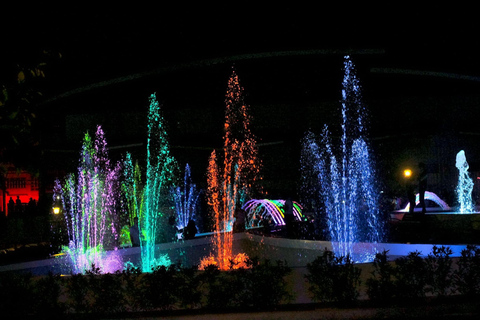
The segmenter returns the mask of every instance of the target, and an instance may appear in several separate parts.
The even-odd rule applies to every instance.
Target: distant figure
[[[15,210],[17,214],[17,215],[21,213],[23,211],[21,199],[20,199],[18,195],[17,198],[15,201]]]
[[[407,198],[409,202],[410,206],[409,209],[409,213],[412,214],[414,213],[414,209],[416,204],[415,187],[415,182],[414,184],[415,179],[410,175],[405,177],[406,179],[406,190]]]
[[[185,240],[194,239],[197,232],[197,229],[194,220],[190,219],[187,225],[184,229],[184,238]]]
[[[284,218],[286,229],[286,233],[288,238],[293,238],[294,232],[294,221],[293,208],[293,204],[292,200],[288,198],[285,202],[284,207]]]
[[[15,208],[15,203],[11,196],[8,203],[8,214],[11,218],[12,217],[16,214],[14,214]]]
[[[30,198],[28,204],[27,209],[28,215],[32,216],[33,215],[36,213],[36,200],[32,198]]]
[[[233,227],[233,231],[234,233],[243,232],[245,231],[245,219],[246,213],[243,209],[239,208],[238,207],[235,211],[235,219]]]
[[[138,221],[138,217],[134,217],[134,223],[129,229],[130,234],[130,238],[132,245],[132,247],[139,247],[140,245],[140,237]]]
[[[422,216],[426,213],[425,194],[427,187],[427,175],[426,164],[422,162],[420,162],[418,166],[419,166],[418,184],[419,184],[419,200],[422,210]]]

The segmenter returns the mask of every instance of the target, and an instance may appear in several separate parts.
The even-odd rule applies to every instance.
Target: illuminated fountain
[[[350,256],[356,261],[367,261],[372,259],[375,252],[354,253],[353,248],[356,243],[361,242],[376,243],[382,241],[383,235],[383,223],[379,219],[378,194],[375,188],[375,180],[369,148],[366,142],[364,115],[366,111],[361,102],[359,82],[355,74],[352,61],[346,55],[344,64],[345,68],[342,95],[342,128],[340,144],[338,148],[339,156],[335,156],[335,147],[332,143],[328,129],[326,125],[320,142],[312,133],[307,134],[303,142],[302,161],[302,176],[312,176],[312,170],[317,182],[317,190],[312,192],[318,204],[317,215],[322,211],[326,216],[329,232],[329,239],[332,243],[333,250],[337,256]],[[356,118],[355,122],[349,121],[352,116]]]
[[[128,225],[130,226],[134,224],[134,218],[139,217],[142,208],[143,192],[143,188],[141,176],[141,171],[137,161],[134,166],[131,155],[131,154],[127,152],[123,165],[122,193],[123,193],[125,200],[125,205],[128,216]]]
[[[222,270],[229,269],[231,260],[237,261],[242,259],[233,257],[232,248],[233,235],[232,233],[235,211],[251,195],[259,177],[259,162],[257,158],[257,149],[255,137],[249,129],[250,119],[248,109],[243,100],[243,89],[240,85],[238,77],[234,71],[228,82],[226,97],[226,106],[224,130],[223,166],[219,166],[215,149],[210,156],[207,173],[208,177],[207,199],[215,218],[214,255],[201,260],[201,267],[211,264],[216,264]]]
[[[98,125],[94,142],[87,132],[84,137],[80,161],[77,174],[68,174],[62,186],[57,179],[55,186],[55,191],[62,199],[68,233],[69,245],[62,250],[70,257],[73,273],[82,273],[91,268],[93,264],[103,272],[110,272],[121,269],[122,265],[116,253],[118,245],[120,226],[120,215],[118,199],[120,194],[119,181],[120,168],[118,164],[112,167],[109,160],[103,130]],[[106,250],[114,250],[107,255]]]
[[[271,217],[272,223],[276,226],[281,226],[285,225],[284,216],[285,218],[284,210],[285,200],[257,199],[251,199],[244,204],[242,208],[247,214],[247,228],[261,227],[263,222],[268,221]],[[302,213],[302,206],[297,202],[293,201],[293,214],[296,221],[302,221],[303,216]]]
[[[150,101],[148,119],[148,125],[147,150],[145,182],[143,189],[141,208],[139,212],[139,223],[141,251],[142,271],[149,272],[154,268],[161,265],[170,265],[170,260],[167,255],[156,256],[155,251],[158,235],[165,231],[167,217],[166,210],[170,192],[173,175],[173,171],[176,166],[175,159],[170,154],[169,145],[163,119],[160,112],[160,106],[156,98],[156,94],[151,94]]]
[[[459,171],[459,175],[458,182],[456,190],[459,208],[458,209],[459,213],[462,214],[473,213],[475,208],[472,197],[472,193],[474,184],[468,173],[469,166],[467,162],[464,150],[461,150],[456,156],[456,166]]]
[[[197,189],[195,184],[192,182],[190,166],[186,163],[183,184],[182,186],[178,186],[172,190],[172,194],[174,199],[175,204],[176,220],[176,228],[180,231],[187,227],[189,221],[195,219],[196,209],[198,202],[200,193]]]
[[[447,212],[451,211],[451,207],[437,195],[434,193],[429,191],[425,191],[424,200],[429,200],[433,202],[438,205],[441,211]],[[398,210],[398,212],[409,212],[410,207],[410,203],[408,203],[404,209]],[[415,199],[415,203],[417,206],[420,202],[420,196],[417,192]]]

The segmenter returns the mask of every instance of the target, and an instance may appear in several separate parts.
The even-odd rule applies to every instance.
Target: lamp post
[[[412,170],[410,169],[405,169],[403,172],[405,178],[409,179],[410,177],[411,179],[412,174]]]
[[[413,173],[411,169],[407,168],[403,172],[404,177],[406,181],[405,182],[407,197],[410,205],[409,210],[409,214],[413,214],[416,203],[415,194],[415,186],[412,180],[413,176]]]

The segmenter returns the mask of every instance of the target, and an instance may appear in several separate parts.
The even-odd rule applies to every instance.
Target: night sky
[[[101,8],[78,3],[67,7],[36,4],[27,7],[18,5],[2,11],[2,44],[0,64],[0,80],[4,83],[14,77],[17,64],[28,64],[43,58],[41,52],[46,50],[54,56],[61,53],[61,59],[50,59],[44,93],[45,100],[39,106],[39,121],[45,121],[44,130],[47,134],[68,137],[68,131],[85,131],[82,121],[68,122],[72,115],[99,114],[116,121],[115,114],[146,114],[149,94],[156,92],[170,126],[173,146],[219,147],[221,141],[225,88],[233,66],[237,72],[257,126],[252,129],[264,143],[290,139],[295,143],[307,129],[317,130],[325,123],[336,124],[343,71],[343,54],[350,53],[357,68],[363,91],[364,101],[369,108],[371,137],[378,141],[386,137],[396,137],[406,144],[404,136],[437,134],[447,132],[480,133],[477,120],[480,116],[480,104],[479,21],[474,6],[453,7],[441,4],[425,8],[404,6],[316,5],[274,5],[269,7],[249,6],[238,3],[221,5],[169,5],[159,4],[134,7],[123,5]],[[123,130],[123,134],[112,134],[111,143],[115,145],[138,142],[141,132],[137,135],[128,127],[106,121],[106,134]],[[201,135],[194,127],[195,123],[184,118],[183,114],[207,118]],[[47,148],[71,148],[71,141],[49,140],[44,142]],[[131,117],[131,123],[141,125],[142,121]],[[54,128],[52,120],[66,123]],[[72,139],[81,142],[73,133]],[[315,118],[309,117],[314,109]]]

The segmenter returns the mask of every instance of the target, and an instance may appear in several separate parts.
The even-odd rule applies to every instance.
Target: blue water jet
[[[306,135],[303,143],[302,158],[302,177],[314,177],[314,181],[306,181],[314,190],[310,192],[310,197],[316,197],[313,201],[317,206],[317,214],[323,213],[328,227],[328,236],[336,256],[349,256],[358,262],[371,260],[376,252],[353,253],[353,243],[362,242],[369,242],[376,243],[383,240],[384,230],[383,223],[380,218],[379,205],[379,194],[376,188],[374,171],[369,148],[366,138],[365,121],[364,117],[366,110],[361,101],[360,85],[350,57],[346,55],[344,63],[344,77],[343,82],[341,110],[342,117],[340,142],[338,146],[333,145],[329,128],[325,125],[320,142],[312,132]],[[340,151],[338,155],[334,154],[336,150]],[[356,121],[350,121],[353,116]]]
[[[462,150],[456,154],[456,166],[459,171],[459,175],[458,182],[456,190],[459,207],[458,211],[462,214],[473,213],[475,208],[474,203],[472,197],[472,193],[474,184],[468,172],[469,166],[467,162],[464,150]]]

